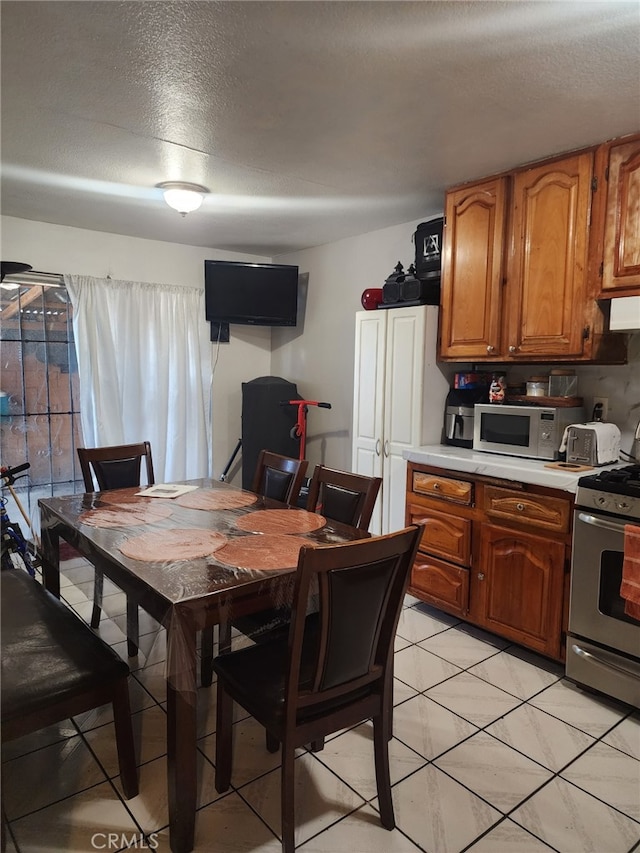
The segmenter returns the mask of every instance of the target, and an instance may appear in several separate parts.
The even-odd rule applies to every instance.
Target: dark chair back
[[[131,487],[140,485],[142,460],[145,459],[147,482],[149,486],[155,483],[150,443],[146,441],[141,443],[115,446],[109,446],[94,448],[77,448],[78,455],[86,492],[96,492],[96,483],[99,491]]]
[[[223,794],[231,783],[232,757],[233,700],[237,701],[266,729],[268,749],[275,750],[281,743],[281,816],[283,853],[294,853],[295,748],[318,742],[328,734],[372,718],[374,731],[374,752],[380,816],[383,826],[391,830],[395,825],[390,780],[388,750],[392,721],[393,644],[404,595],[420,539],[421,527],[413,526],[395,533],[341,545],[301,548],[295,582],[289,637],[276,636],[273,640],[217,656],[212,663],[218,678],[216,745],[216,789]],[[308,614],[308,605],[317,588],[319,595],[319,612]]]
[[[308,511],[317,511],[326,517],[364,530],[368,529],[382,480],[378,477],[372,477],[336,470],[317,464],[310,484],[307,506]]]
[[[340,696],[347,702],[360,698],[377,684],[382,692],[386,670],[393,653],[393,642],[405,592],[419,540],[420,528],[412,527],[393,534],[326,548],[302,547],[299,560],[289,640],[290,658],[286,696],[287,716],[293,723],[300,710],[329,701],[338,708]],[[319,611],[307,619],[308,602],[318,589]]]
[[[269,498],[293,505],[297,503],[301,487],[308,464],[307,460],[299,460],[277,454],[263,449],[259,455],[251,491]]]

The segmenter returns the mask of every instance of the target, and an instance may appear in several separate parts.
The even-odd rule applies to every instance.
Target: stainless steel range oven
[[[624,612],[625,601],[620,595],[624,546],[624,525],[640,525],[640,464],[581,478],[578,483],[574,521],[569,628],[567,647],[566,676],[572,680],[640,708],[640,622]]]

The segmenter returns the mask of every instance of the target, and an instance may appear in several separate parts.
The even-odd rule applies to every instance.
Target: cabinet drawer
[[[418,593],[422,599],[430,603],[461,615],[465,615],[468,611],[469,597],[469,569],[461,568],[422,554],[418,553],[412,570],[410,586],[414,593]]]
[[[413,492],[448,501],[466,505],[471,505],[473,497],[473,484],[469,482],[420,472],[413,472]]]
[[[411,503],[408,507],[409,523],[420,523],[424,525],[420,546],[420,550],[446,559],[462,565],[470,565],[471,541],[471,521],[466,519],[420,507]]]
[[[516,521],[524,525],[536,527],[558,532],[568,532],[569,526],[571,501],[563,499],[512,491],[496,487],[486,487],[484,491],[484,508],[488,516]]]

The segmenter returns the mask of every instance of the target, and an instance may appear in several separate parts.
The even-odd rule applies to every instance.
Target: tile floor
[[[297,760],[297,849],[306,853],[462,853],[544,853],[625,853],[640,849],[640,711],[581,691],[564,680],[561,667],[406,597],[396,643],[394,737],[389,747],[397,828],[390,833],[378,823],[370,723],[329,738],[322,753],[301,752]],[[142,848],[169,851],[165,758],[164,632],[141,611],[142,652],[130,662],[133,717],[139,752],[140,795],[129,801],[122,800],[109,709],[104,707],[3,747],[4,803],[8,821],[7,850],[11,853],[43,853]],[[239,711],[231,792],[219,796],[214,788],[215,686],[199,690],[200,764],[196,851],[279,853],[279,757],[266,752],[262,730]],[[87,621],[91,611],[92,569],[80,559],[63,563],[63,598]],[[99,633],[125,657],[125,596],[106,581],[105,612]]]

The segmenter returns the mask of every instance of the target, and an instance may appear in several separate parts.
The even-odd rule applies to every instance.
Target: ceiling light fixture
[[[195,211],[200,207],[206,194],[210,191],[201,185],[184,182],[164,182],[157,185],[163,192],[165,202],[172,208],[179,212],[183,217],[188,213]]]

